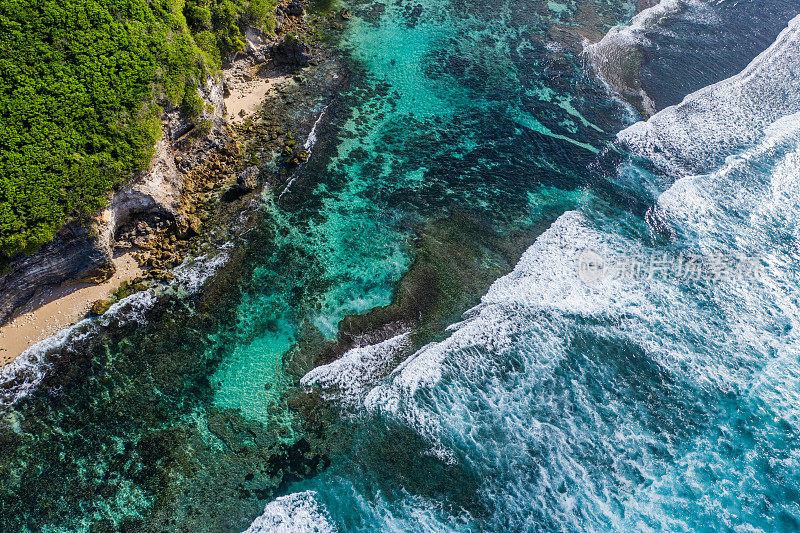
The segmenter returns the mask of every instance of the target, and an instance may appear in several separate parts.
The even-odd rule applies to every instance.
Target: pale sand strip
[[[227,120],[232,123],[242,123],[257,110],[264,100],[265,96],[278,86],[288,82],[292,79],[292,75],[279,75],[265,78],[254,74],[255,67],[247,69],[248,74],[253,77],[249,82],[239,77],[228,77],[229,96],[224,99],[227,111]]]
[[[99,285],[83,283],[76,283],[40,290],[31,301],[18,311],[18,316],[4,326],[0,327],[0,367],[8,364],[29,347],[42,340],[46,339],[83,318],[96,300],[107,297],[124,282],[132,280],[144,274],[130,253],[114,258],[117,270],[111,279]]]

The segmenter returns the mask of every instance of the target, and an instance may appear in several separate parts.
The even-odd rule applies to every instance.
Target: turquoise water
[[[471,211],[503,232],[529,227],[581,201],[585,167],[610,138],[601,125],[624,115],[606,96],[594,99],[554,86],[538,64],[546,27],[570,14],[562,10],[556,16],[534,2],[497,4],[489,11],[478,5],[465,9],[446,0],[407,6],[369,2],[349,4],[353,17],[340,46],[347,52],[355,81],[326,116],[331,116],[323,155],[302,172],[313,177],[310,198],[302,208],[287,212],[267,199],[267,217],[275,232],[270,256],[254,269],[252,294],[247,294],[237,312],[241,342],[214,378],[219,380],[218,404],[265,418],[270,395],[279,394],[280,387],[265,392],[265,384],[280,379],[279,362],[296,340],[297,328],[312,327],[328,339],[336,338],[340,319],[390,303],[394,285],[411,264],[409,245],[416,225],[451,213],[454,208]],[[563,76],[592,87],[579,57],[561,51],[546,60]],[[541,151],[528,148],[532,140],[543,145]],[[262,327],[266,318],[273,321],[269,332]],[[618,16],[630,7],[622,5],[614,14]]]
[[[355,441],[320,477],[295,484],[292,493],[315,506],[317,524],[336,524],[344,531],[794,531],[800,528],[797,395],[800,363],[796,334],[798,310],[796,195],[800,144],[799,100],[796,92],[800,18],[796,18],[777,42],[748,68],[747,74],[691,96],[686,103],[620,133],[618,147],[630,154],[606,153],[595,168],[614,167],[606,176],[612,186],[653,204],[644,217],[591,198],[558,219],[525,254],[513,273],[495,283],[476,310],[444,341],[424,347],[387,379],[365,393]],[[587,249],[613,266],[637,261],[646,274],[630,278],[610,276],[592,284],[578,277],[580,261]],[[684,257],[698,257],[703,269],[696,277],[685,277],[678,268]]]

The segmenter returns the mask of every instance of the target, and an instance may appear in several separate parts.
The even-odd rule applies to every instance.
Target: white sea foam
[[[681,104],[664,109],[645,122],[639,122],[619,134],[618,139],[635,153],[651,161],[674,179],[679,176],[710,171],[719,167],[726,157],[753,146],[768,135],[767,128],[783,117],[800,112],[800,50],[800,16],[793,19],[772,45],[755,59],[739,74],[686,96]],[[653,188],[664,191],[666,183],[655,183]]]
[[[666,18],[681,12],[689,5],[696,7],[702,7],[702,3],[690,0],[663,0],[657,4],[640,12],[626,24],[613,27],[600,41],[592,44],[585,43],[584,51],[594,69],[607,84],[617,90],[625,92],[635,90],[635,87],[627,87],[628,83],[624,79],[630,76],[638,77],[638,72],[625,72],[628,68],[633,68],[629,60],[635,48],[648,45],[649,41],[645,35],[647,31],[659,24]],[[656,113],[655,105],[643,90],[637,91],[649,113]]]
[[[452,362],[447,359],[454,353],[465,355],[458,363],[464,379],[479,379],[492,372],[486,365],[492,363],[483,357],[490,353],[501,359],[511,351],[517,349],[516,336],[520,331],[517,321],[546,308],[556,313],[577,313],[589,316],[606,313],[612,300],[619,299],[620,303],[639,296],[634,293],[621,290],[610,292],[581,282],[578,278],[578,259],[583,249],[590,248],[608,256],[614,253],[602,234],[591,231],[580,212],[568,212],[560,217],[525,253],[512,273],[496,281],[468,319],[461,323],[447,340],[427,346],[408,359],[392,374],[387,383],[372,390],[366,399],[366,405],[370,408],[401,416],[424,435],[434,437],[439,433],[438,418],[430,413],[417,409],[415,403],[420,390],[432,387],[440,381]],[[535,363],[542,369],[555,364],[559,358],[555,355],[563,351],[563,342],[545,328],[530,332],[538,338],[526,340],[526,344],[538,345],[544,358]]]
[[[224,250],[228,247],[223,246],[222,250],[214,254],[208,254],[195,258],[189,258],[173,270],[177,282],[182,288],[190,293],[197,292],[203,284],[223,266],[229,261],[229,254]]]
[[[87,326],[88,320],[84,320],[68,328],[61,331],[52,337],[44,340],[27,349],[10,363],[0,369],[0,406],[8,406],[25,397],[41,383],[50,368],[44,361],[45,355],[48,351],[55,349],[69,342],[83,339],[88,335]]]
[[[623,49],[648,43],[646,32],[662,24],[664,20],[691,9],[692,20],[711,22],[715,19],[714,13],[706,8],[706,3],[700,0],[661,0],[660,2],[636,14],[628,23],[615,26],[609,30],[605,36],[599,42],[586,46],[586,50],[592,57],[606,64],[611,58],[607,54],[615,55],[621,53]]]
[[[607,524],[614,529],[639,528],[638,518],[666,529],[681,529],[681,522],[666,510],[678,500],[661,497],[656,490],[680,492],[682,471],[693,464],[690,456],[682,457],[664,473],[664,462],[651,452],[672,453],[652,415],[670,407],[669,400],[636,413],[624,377],[605,374],[616,365],[643,367],[634,384],[657,398],[675,387],[714,397],[739,396],[769,405],[771,411],[791,424],[800,422],[800,411],[792,400],[800,389],[796,332],[800,324],[795,281],[780,265],[800,259],[784,249],[782,258],[768,261],[775,267],[760,279],[721,281],[710,287],[692,290],[660,279],[626,283],[607,279],[592,285],[583,284],[577,277],[579,251],[588,247],[608,257],[629,253],[649,253],[632,240],[597,230],[582,214],[566,213],[527,251],[513,273],[497,281],[475,311],[446,341],[425,347],[366,397],[367,407],[401,420],[432,441],[435,450],[449,450],[445,457],[489,471],[501,480],[486,489],[494,506],[517,527],[534,527],[536,513],[544,513],[557,529],[583,528],[587,523]],[[793,172],[781,174],[753,202],[764,207],[753,213],[754,226],[739,235],[751,250],[758,235],[775,222],[781,208],[800,212],[796,191],[790,205],[769,205],[773,191],[798,190],[800,152],[790,152],[780,163]],[[710,228],[697,224],[697,249],[739,250],[737,243],[723,238],[732,229],[724,222]],[[633,478],[621,473],[617,479],[591,469],[583,455],[629,462],[638,457]],[[712,183],[724,184],[740,167],[677,186],[689,202]],[[746,475],[751,466],[721,464],[729,478],[757,484],[757,474]],[[626,490],[641,492],[625,500],[625,514],[606,500],[624,496]],[[663,204],[670,214],[691,211],[673,198]],[[530,448],[538,451],[538,470],[525,459]],[[583,353],[578,340],[587,336],[596,350]],[[660,475],[656,486],[641,485],[635,480]],[[711,491],[698,477],[696,491]],[[570,486],[570,496],[560,496],[559,486]],[[714,445],[698,437],[697,448]],[[800,227],[795,214],[785,224]],[[592,384],[595,374],[603,384],[599,390]],[[518,474],[534,468],[533,479]],[[782,180],[794,175],[790,189]],[[665,379],[674,384],[661,391]],[[648,508],[641,501],[659,502]]]
[[[258,517],[244,533],[332,533],[339,530],[329,518],[326,508],[316,500],[316,493],[312,491],[305,491],[277,498],[266,506],[262,515]]]
[[[11,362],[0,370],[0,406],[8,406],[18,401],[34,391],[50,370],[51,366],[47,361],[48,354],[72,343],[80,342],[96,332],[98,327],[105,327],[112,319],[124,324],[134,321],[142,322],[145,311],[155,303],[155,296],[152,289],[134,294],[112,305],[104,315],[96,319],[85,319],[30,347]]]
[[[797,513],[790,498],[775,498],[780,486],[775,474],[797,472],[800,465],[792,435],[800,431],[800,363],[800,295],[794,269],[800,258],[795,242],[800,242],[800,115],[795,114],[800,56],[796,41],[800,18],[741,75],[686,98],[683,104],[625,132],[624,137],[633,146],[647,146],[654,138],[671,140],[674,151],[641,152],[685,169],[687,162],[716,159],[716,167],[706,173],[678,172],[676,182],[658,198],[658,207],[677,240],[664,248],[649,245],[620,221],[603,220],[576,212],[565,213],[527,250],[512,273],[496,281],[481,302],[446,340],[422,348],[365,397],[367,408],[405,422],[470,471],[478,471],[487,481],[482,493],[504,527],[520,530],[692,530],[706,524],[723,524],[729,529],[773,530],[779,526],[776,516]],[[587,285],[578,276],[579,259],[586,248],[608,259],[635,256],[657,260],[663,251],[756,255],[764,266],[756,276],[687,283],[660,276],[628,281],[608,277]],[[756,439],[766,456],[777,458],[767,466],[760,462],[748,439]],[[709,120],[719,128],[701,127],[690,137],[691,125]],[[768,516],[759,510],[767,497],[776,510]],[[728,127],[732,140],[720,148]]]
[[[325,115],[328,108],[327,104],[323,109],[310,130],[308,137],[304,145],[304,147],[310,154],[312,149],[318,140],[317,133],[317,129]],[[287,182],[283,190],[279,196],[279,199],[282,199],[284,195],[288,193],[297,177],[297,173],[294,173]]]
[[[364,392],[376,384],[390,372],[395,366],[397,361],[409,346],[409,333],[404,333],[373,345],[354,348],[345,353],[341,358],[331,363],[315,368],[301,379],[301,385],[308,387],[321,387],[327,399],[337,399],[346,405],[351,405],[355,402],[360,403]]]
[[[112,305],[101,317],[83,320],[28,348],[13,361],[0,369],[0,406],[11,405],[33,392],[51,369],[51,365],[47,362],[47,355],[72,344],[83,341],[114,321],[117,327],[132,322],[145,323],[145,313],[156,303],[160,289],[149,289],[129,296]],[[176,276],[174,285],[189,293],[193,293],[200,289],[205,281],[215,273],[229,258],[228,254],[223,250],[216,254],[188,260],[173,270]]]
[[[318,139],[317,134],[317,129],[319,125],[324,117],[326,113],[328,107],[327,105],[321,110],[320,114],[313,125],[310,131],[307,139],[304,144],[304,148],[310,152],[310,151],[316,143]]]
[[[442,501],[434,498],[428,498],[402,490],[402,497],[398,498],[396,494],[390,496],[378,491],[367,496],[359,492],[350,481],[339,481],[335,488],[334,494],[353,498],[347,502],[354,507],[358,516],[365,518],[362,523],[369,524],[370,531],[398,533],[410,532],[419,533],[453,533],[476,530],[470,526],[474,518],[464,511],[453,514],[449,513]]]

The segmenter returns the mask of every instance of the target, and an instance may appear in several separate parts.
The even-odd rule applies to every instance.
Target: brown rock
[[[107,312],[110,307],[111,307],[112,303],[109,299],[100,299],[93,303],[90,309],[90,314],[93,316],[100,316]]]
[[[278,64],[282,64],[298,66],[307,66],[312,58],[310,45],[291,35],[287,35],[283,40],[273,46],[272,52],[275,60]]]
[[[257,189],[260,183],[260,169],[256,166],[250,166],[239,174],[236,180],[236,184],[239,189],[250,192]]]
[[[111,261],[100,265],[78,280],[78,281],[82,282],[99,284],[104,282],[111,278],[116,271],[116,267]]]

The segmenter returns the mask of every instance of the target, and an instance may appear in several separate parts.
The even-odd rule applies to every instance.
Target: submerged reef
[[[359,40],[347,43],[353,53],[339,63],[329,57],[297,74],[263,108],[232,128],[240,140],[234,164],[210,168],[197,187],[199,196],[220,196],[216,211],[196,213],[217,246],[230,242],[228,263],[193,296],[167,293],[135,320],[117,323],[113,309],[102,318],[112,322],[102,332],[55,349],[44,359],[48,370],[38,389],[3,412],[0,433],[0,529],[11,531],[49,526],[95,531],[243,531],[272,498],[338,464],[364,471],[367,485],[396,500],[408,492],[441,501],[446,510],[468,509],[476,517],[488,509],[478,498],[482,479],[468,466],[431,452],[429,439],[402,423],[357,424],[341,414],[338,404],[300,383],[305,374],[354,350],[405,335],[405,341],[383,372],[391,372],[407,353],[450,334],[446,328],[481,300],[494,280],[512,270],[523,251],[553,219],[580,200],[583,174],[618,126],[621,112],[583,68],[572,33],[576,20],[597,34],[628,13],[620,1],[560,11],[554,2],[512,2],[515,16],[499,19],[496,5],[470,1],[455,2],[460,9],[438,14],[436,5],[403,6],[358,0],[347,9],[320,16],[321,23],[337,32],[346,19],[359,24],[357,39],[379,37],[410,48]],[[305,49],[289,40],[286,57],[305,62]],[[170,267],[171,256],[154,258],[158,271]],[[447,16],[447,34],[439,32],[440,16]],[[411,31],[420,41],[399,39]],[[385,13],[398,9],[397,23]]]
[[[545,218],[538,227],[509,234],[499,234],[477,216],[464,212],[457,212],[448,217],[428,223],[417,232],[411,251],[414,261],[396,285],[392,302],[385,306],[376,307],[366,314],[345,316],[339,324],[337,339],[331,341],[325,340],[315,329],[298,343],[298,348],[287,354],[286,367],[288,373],[300,378],[315,367],[330,363],[354,348],[377,344],[403,333],[410,333],[409,341],[398,355],[407,355],[443,334],[447,326],[459,320],[462,314],[479,303],[482,296],[494,280],[511,270],[525,249],[549,223]]]
[[[312,453],[302,439],[286,442],[280,427],[249,420],[235,410],[215,408],[208,373],[222,356],[222,350],[210,345],[209,332],[225,330],[225,300],[193,302],[176,297],[163,297],[138,321],[108,330],[100,337],[62,346],[37,394],[19,401],[12,411],[4,411],[0,434],[0,507],[3,511],[0,520],[3,531],[34,530],[45,524],[73,529],[84,523],[93,531],[135,530],[140,531],[239,531],[245,528],[286,478],[311,474],[325,464],[323,458]]]

